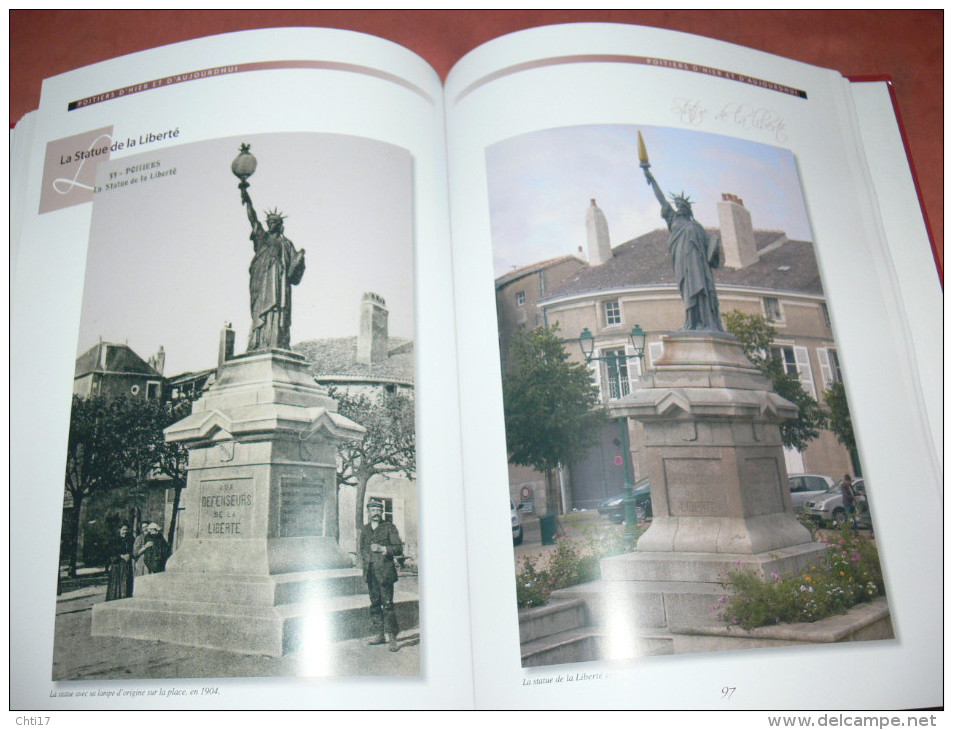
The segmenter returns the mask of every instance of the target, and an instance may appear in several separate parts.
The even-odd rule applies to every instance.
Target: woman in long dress
[[[119,529],[118,535],[113,539],[110,546],[109,569],[109,578],[106,597],[107,601],[131,597],[133,592],[133,577],[132,554],[133,540],[128,525],[123,524]]]

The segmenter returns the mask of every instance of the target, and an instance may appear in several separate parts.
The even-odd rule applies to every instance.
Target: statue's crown
[[[279,211],[277,208],[265,212],[266,214],[266,221],[277,219],[278,220],[283,221],[287,216]]]
[[[679,194],[670,193],[670,197],[677,206],[680,202],[681,203],[690,207],[693,203],[687,195],[683,192]]]

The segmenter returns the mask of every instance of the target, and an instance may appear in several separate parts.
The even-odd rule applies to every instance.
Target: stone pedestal
[[[812,541],[809,531],[795,520],[788,487],[778,424],[797,413],[795,406],[773,392],[769,381],[750,364],[734,336],[709,332],[677,332],[663,337],[664,353],[648,376],[639,380],[631,395],[611,405],[609,415],[628,417],[643,423],[642,474],[651,477],[653,523],[637,543],[637,552],[604,560],[601,571],[613,595],[625,596],[636,625],[658,631],[670,627],[712,622],[712,606],[724,591],[723,584],[729,569],[748,569],[764,577],[803,568],[823,552],[823,546]]]
[[[165,572],[137,578],[132,599],[96,604],[93,613],[93,634],[165,640],[176,643],[274,655],[293,649],[303,630],[329,637],[347,633],[332,617],[338,605],[344,613],[357,607],[354,598],[365,591],[361,575],[338,545],[337,492],[335,454],[339,442],[362,438],[363,428],[336,412],[336,404],[308,373],[306,360],[291,351],[252,352],[225,362],[217,382],[194,405],[191,415],[166,429],[166,440],[180,442],[189,447],[189,475],[184,497],[183,542],[169,560]]]

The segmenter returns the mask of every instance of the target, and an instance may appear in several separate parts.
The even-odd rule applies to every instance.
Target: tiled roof
[[[509,272],[499,277],[494,281],[497,288],[531,273],[552,267],[565,262],[575,261],[581,266],[587,266],[586,260],[574,255],[565,255],[524,266]]]
[[[195,372],[190,371],[171,377],[167,379],[170,386],[176,386],[208,377],[217,371],[217,367]]]
[[[668,230],[658,229],[613,248],[613,258],[599,266],[588,266],[568,277],[558,286],[551,289],[546,299],[638,286],[666,284],[675,286],[675,277],[668,252]],[[721,267],[714,270],[715,284],[747,286],[815,294],[824,294],[812,242],[788,240],[782,231],[755,231],[756,246],[760,253],[758,261],[746,267],[738,268]],[[718,233],[717,229],[708,229],[710,233]]]
[[[119,344],[100,342],[76,358],[74,376],[78,378],[93,372],[106,372],[140,374],[155,377],[162,377],[159,373],[125,344]],[[105,348],[105,357],[101,354]]]
[[[366,379],[373,382],[390,381],[413,384],[415,375],[414,361],[415,357],[414,341],[410,339],[390,337],[388,341],[388,354],[385,359],[368,365],[356,362],[357,337],[345,337],[310,340],[294,345],[293,350],[304,356],[311,364],[309,369],[317,380],[332,380],[336,378],[345,378],[349,380]]]

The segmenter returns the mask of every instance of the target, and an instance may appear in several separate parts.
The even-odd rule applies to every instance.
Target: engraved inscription
[[[664,460],[665,478],[671,516],[727,516],[727,502],[725,496],[724,478],[720,459],[698,458],[696,459],[668,459]]]
[[[308,481],[301,479],[282,478],[280,486],[279,521],[279,537],[287,537],[324,536],[324,494],[325,480]]]
[[[241,538],[249,535],[254,506],[254,498],[251,479],[209,480],[201,482],[199,486],[199,507],[198,536],[205,538]]]

